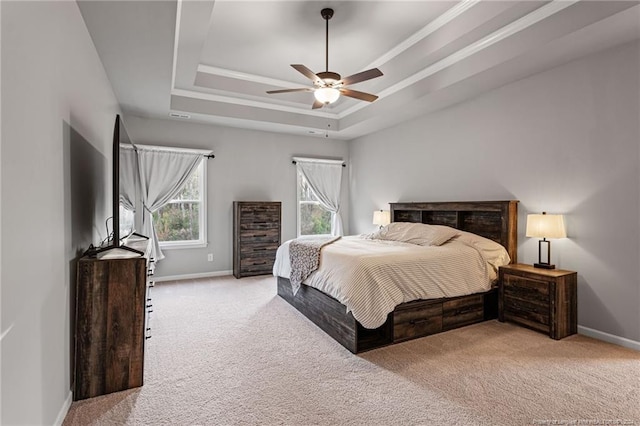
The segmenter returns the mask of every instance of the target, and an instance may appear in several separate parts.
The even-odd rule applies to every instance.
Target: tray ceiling
[[[640,37],[640,6],[634,1],[330,1],[217,1],[79,1],[80,9],[124,113],[159,118],[178,116],[192,121],[265,130],[350,139],[459,102],[489,90],[581,56]],[[326,6],[336,11],[329,23],[329,70],[346,76],[377,66],[385,75],[349,88],[379,95],[379,99],[372,103],[341,97],[336,103],[312,111],[313,94],[306,92],[268,95],[267,90],[312,86],[310,81],[289,66],[302,63],[317,73],[325,69],[325,23],[319,11]]]

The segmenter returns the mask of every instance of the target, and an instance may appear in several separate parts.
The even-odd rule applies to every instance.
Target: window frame
[[[199,214],[199,229],[200,238],[196,240],[168,241],[162,241],[158,240],[161,250],[170,249],[181,249],[202,248],[208,246],[207,235],[207,175],[206,158],[201,161],[199,166],[194,171],[196,174],[200,168],[201,172],[201,178],[198,186],[201,196]],[[178,202],[194,202],[191,200],[179,200]],[[175,200],[171,200],[168,204],[172,203]]]
[[[305,236],[309,235],[322,236],[332,236],[331,232],[324,234],[301,234],[301,229],[302,225],[301,220],[301,208],[302,203],[309,204],[315,204],[319,206],[323,209],[331,214],[331,219],[333,219],[333,213],[325,209],[318,200],[314,201],[300,200],[300,189],[302,180],[305,177],[296,169],[296,227],[297,237]]]

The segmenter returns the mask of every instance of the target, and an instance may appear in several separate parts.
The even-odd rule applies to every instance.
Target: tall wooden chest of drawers
[[[277,249],[281,241],[281,202],[269,202],[235,201],[233,205],[233,273],[236,278],[249,276],[271,274]]]

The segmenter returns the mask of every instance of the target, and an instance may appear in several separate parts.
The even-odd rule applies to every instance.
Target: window
[[[189,248],[206,246],[206,172],[205,161],[202,161],[190,177],[185,186],[177,196],[153,214],[153,219],[158,239],[162,248]]]
[[[307,180],[298,172],[297,182],[298,192],[297,190],[298,210],[298,236],[305,235],[314,235],[331,234],[331,212],[322,207],[320,203],[309,186]]]

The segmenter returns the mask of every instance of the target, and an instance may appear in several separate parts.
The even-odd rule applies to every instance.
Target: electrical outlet
[[[213,253],[208,253],[207,258],[208,261],[211,262],[213,261]]]

